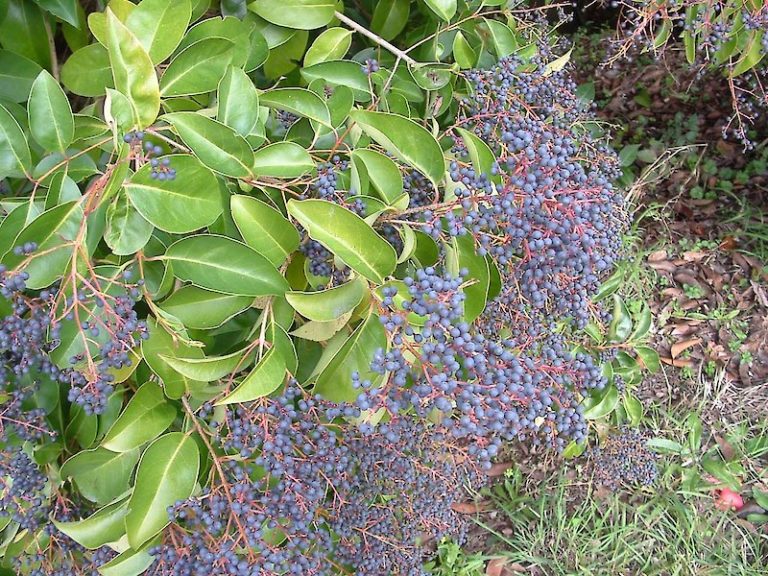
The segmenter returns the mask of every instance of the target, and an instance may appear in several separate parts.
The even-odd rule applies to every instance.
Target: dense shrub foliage
[[[424,546],[437,537],[463,534],[462,522],[452,509],[467,487],[477,487],[505,441],[516,439],[576,453],[588,434],[588,420],[611,412],[639,367],[628,351],[611,352],[613,342],[639,342],[651,323],[647,310],[635,325],[618,297],[610,315],[600,302],[611,291],[600,284],[619,256],[626,219],[613,181],[619,174],[616,155],[594,134],[589,109],[563,70],[568,58],[535,25],[478,2],[375,2],[358,11],[320,0],[221,2],[220,13],[201,0],[114,0],[102,11],[91,3],[0,1],[0,58],[13,80],[0,79],[0,176],[3,180],[0,287],[2,367],[0,373],[0,556],[10,573],[135,575],[420,574]],[[599,344],[594,350],[579,345],[584,330]],[[643,364],[654,364],[648,349],[637,349]],[[636,404],[626,395],[624,409],[631,417]]]

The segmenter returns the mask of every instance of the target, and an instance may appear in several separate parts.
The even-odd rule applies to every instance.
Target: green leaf
[[[174,370],[165,362],[161,356],[204,357],[202,349],[185,344],[178,336],[174,338],[164,327],[160,326],[155,318],[150,317],[147,321],[150,337],[146,340],[142,340],[141,347],[142,356],[151,369],[161,380],[164,386],[165,394],[170,398],[180,398],[191,389],[204,383],[190,380]]]
[[[371,30],[386,40],[391,40],[400,34],[407,24],[410,13],[410,0],[381,0],[376,2],[371,23]]]
[[[82,520],[66,522],[61,522],[52,517],[52,521],[56,528],[86,548],[94,550],[108,543],[119,540],[125,533],[125,517],[128,511],[127,506],[127,500],[122,500],[105,506],[92,515]]]
[[[455,14],[457,9],[457,0],[424,0],[427,5],[438,17],[447,22],[451,20]]]
[[[288,256],[298,248],[300,241],[300,235],[294,226],[277,210],[266,204],[254,198],[242,195],[233,195],[231,199],[231,207],[232,217],[246,244],[264,256],[276,267],[281,266]]]
[[[355,149],[351,155],[353,173],[363,170],[381,199],[392,207],[403,198],[403,180],[398,166],[387,156],[376,151],[368,149]],[[367,191],[360,188],[359,193],[363,194]],[[406,201],[402,209],[407,208],[407,196]]]
[[[250,175],[254,160],[252,151],[245,139],[228,126],[214,120],[193,112],[178,112],[164,115],[162,119],[170,123],[174,128],[184,143],[188,146],[201,162],[216,172],[236,178],[244,178]]]
[[[483,22],[488,29],[495,52],[499,58],[505,57],[517,51],[518,47],[518,43],[512,30],[502,22],[494,19],[483,19]]]
[[[583,414],[584,418],[590,420],[599,419],[611,413],[616,407],[619,401],[619,393],[615,386],[610,385],[603,389],[602,393],[598,395],[594,404],[585,410]]]
[[[78,16],[78,0],[34,0],[38,5],[45,10],[76,28],[80,27],[80,22]]]
[[[351,45],[352,32],[339,27],[330,28],[320,34],[307,51],[304,57],[304,66],[307,67],[322,62],[341,59],[345,56]]]
[[[67,202],[78,200],[82,197],[81,193],[75,182],[64,173],[59,171],[51,180],[51,184],[46,196],[45,207],[46,210]]]
[[[764,56],[766,51],[762,42],[763,36],[768,33],[766,30],[751,30],[748,37],[745,47],[741,51],[741,56],[735,64],[730,73],[732,77],[736,77],[757,67]]]
[[[302,339],[317,342],[325,342],[331,338],[345,326],[346,326],[352,315],[352,312],[348,312],[335,320],[323,322],[313,321],[308,321],[295,330],[290,334]]]
[[[269,47],[261,31],[250,18],[246,21],[241,21],[232,16],[227,16],[222,19],[217,17],[207,19],[194,25],[183,38],[179,51],[183,50],[194,44],[206,39],[220,38],[228,40],[234,44],[231,64],[238,68],[243,68],[248,72],[262,65],[269,54]]]
[[[336,0],[258,0],[248,5],[248,9],[254,12],[269,22],[283,27],[304,30],[310,30],[327,25],[333,18],[336,7]]]
[[[33,83],[42,69],[37,63],[23,56],[7,50],[0,50],[0,99],[16,103],[22,103],[27,101]]]
[[[337,60],[324,62],[308,67],[302,68],[300,74],[309,82],[320,79],[326,84],[332,86],[345,86],[351,89],[355,98],[357,101],[366,102],[370,100],[370,96],[368,78],[362,69],[360,63],[347,60]]]
[[[212,224],[221,214],[224,209],[217,179],[214,174],[194,157],[189,155],[172,155],[167,157],[170,161],[170,166],[176,170],[176,177],[172,180],[159,180],[151,178],[151,166],[147,163],[127,181],[124,186],[129,199],[138,212],[149,222],[156,227],[167,232],[180,234],[191,232]]]
[[[586,446],[586,442],[581,442],[571,441],[562,452],[562,457],[566,459],[571,459],[576,458],[580,456],[584,453]]]
[[[687,418],[688,436],[688,442],[690,450],[694,454],[698,454],[701,447],[702,434],[703,430],[701,420],[697,414],[692,412]]]
[[[0,103],[0,180],[9,177],[23,177],[31,171],[31,156],[27,140],[20,126],[8,110]]]
[[[715,457],[709,457],[702,459],[701,464],[704,470],[726,485],[731,489],[738,492],[740,489],[740,483],[738,479],[728,468],[728,464],[719,458]]]
[[[23,269],[29,274],[26,287],[33,289],[45,288],[61,277],[69,264],[74,251],[73,243],[80,232],[84,216],[80,202],[70,202],[50,209],[39,216],[18,235],[15,245],[22,245],[28,242],[37,242],[38,248],[31,256],[17,255],[10,251],[1,260],[11,270],[28,260]]]
[[[49,34],[46,26],[44,14],[36,4],[29,0],[5,0],[0,6],[0,42],[4,48],[21,55],[35,62],[43,68],[51,69],[51,49],[49,43]]]
[[[371,371],[370,366],[371,359],[377,349],[386,349],[386,334],[377,314],[370,313],[332,357],[319,375],[313,391],[327,400],[334,401],[354,401],[360,393],[360,389],[352,388],[352,373],[358,371],[362,380],[367,379],[376,382],[380,377]]]
[[[753,496],[756,502],[759,506],[765,510],[768,510],[768,492],[759,490],[757,487],[753,487]]]
[[[299,201],[291,199],[287,205],[289,213],[305,227],[310,237],[322,244],[356,272],[379,284],[383,283],[386,277],[393,273],[396,265],[397,255],[393,247],[373,230],[364,220],[352,212],[334,203],[322,200],[309,200]]]
[[[158,64],[170,56],[179,44],[189,24],[191,16],[191,5],[190,0],[142,0],[130,14],[126,21],[126,25],[134,34],[149,55],[154,64]]]
[[[108,207],[106,217],[106,230],[103,238],[115,255],[128,255],[136,253],[146,245],[155,227],[143,217],[134,207],[128,199],[127,194],[119,193]]]
[[[65,462],[60,471],[61,477],[65,479],[69,478],[73,481],[82,496],[91,501],[101,504],[107,504],[128,491],[133,470],[139,458],[139,449],[118,453],[102,448],[95,449],[83,451],[78,453]]]
[[[660,361],[658,353],[650,347],[640,346],[634,349],[638,356],[649,371],[653,373],[657,372],[660,368]]]
[[[114,14],[111,10],[107,9],[107,31],[108,41],[107,46],[114,82],[114,88],[128,98],[135,110],[135,115],[139,123],[138,128],[144,128],[153,123],[157,117],[160,106],[160,93],[157,78],[152,61],[136,37]]]
[[[641,402],[634,395],[626,393],[623,398],[623,406],[630,420],[630,424],[633,426],[637,426],[642,421],[643,409]]]
[[[490,281],[490,273],[487,261],[483,256],[479,256],[476,252],[473,236],[469,235],[459,236],[452,239],[452,258],[456,260],[451,271],[456,276],[461,269],[467,269],[470,275],[464,280],[475,281],[463,289],[466,295],[464,306],[464,318],[469,323],[475,320],[485,309]]]
[[[105,448],[114,452],[127,452],[139,447],[157,437],[168,428],[175,419],[177,411],[175,407],[167,401],[160,386],[153,382],[146,382],[135,393],[121,414],[108,431],[101,444]]]
[[[305,117],[330,127],[330,115],[325,101],[316,94],[308,90],[300,88],[278,88],[266,91],[261,94],[260,99],[261,105],[286,111]]]
[[[496,162],[495,156],[487,144],[473,133],[461,128],[457,127],[456,130],[461,137],[468,151],[474,167],[477,173],[486,175],[494,182],[501,183],[501,178],[497,175],[492,175],[492,169]]]
[[[189,46],[171,60],[160,81],[160,87],[163,97],[193,95],[208,92],[215,90],[233,61],[236,46],[233,42],[225,38],[214,37],[204,39]]]
[[[90,97],[104,96],[107,88],[114,88],[111,65],[108,52],[101,44],[95,43],[76,50],[64,63],[61,69],[61,80],[64,86],[73,93],[83,96]]]
[[[340,286],[317,292],[287,292],[284,296],[297,312],[308,319],[321,322],[326,322],[338,319],[345,314],[352,311],[362,300],[367,285],[362,279],[358,278]]]
[[[138,576],[144,573],[156,560],[155,556],[151,555],[148,550],[150,549],[152,542],[139,551],[135,551],[129,548],[124,551],[105,564],[101,565],[98,569],[101,576]]]
[[[683,446],[679,443],[675,441],[663,438],[652,438],[647,441],[647,446],[651,449],[664,452],[680,454],[683,450]]]
[[[632,330],[633,325],[631,316],[622,298],[616,294],[613,295],[614,305],[611,322],[609,326],[608,335],[609,339],[613,342],[623,342],[627,340]]]
[[[286,367],[284,358],[278,351],[276,346],[272,346],[254,368],[233,391],[214,404],[218,406],[251,401],[268,395],[279,388],[285,379]]]
[[[201,287],[228,294],[248,296],[281,295],[288,289],[287,281],[266,258],[248,246],[228,237],[202,234],[181,239],[168,248],[164,258],[172,264],[175,275],[182,280],[189,281]]]
[[[199,451],[194,439],[179,432],[173,432],[160,437],[151,444],[143,454],[137,470],[135,486],[128,505],[130,510],[126,518],[128,540],[132,548],[136,550],[171,523],[166,509],[180,500],[188,498],[192,493],[196,482],[199,469]]]
[[[222,356],[213,356],[201,358],[185,358],[160,355],[162,359],[181,374],[191,379],[206,382],[211,382],[242,370],[249,365],[252,358],[251,352],[246,358],[247,348]]]
[[[217,99],[218,104],[217,111],[217,119],[234,130],[243,137],[247,136],[255,130],[259,121],[259,96],[253,83],[242,69],[230,66],[218,86]]]
[[[351,119],[360,125],[363,130],[388,151],[420,171],[437,187],[438,183],[443,177],[445,168],[443,154],[439,144],[427,130],[412,120],[390,113],[354,110],[350,114]]]
[[[454,37],[452,49],[455,61],[461,69],[467,69],[472,68],[476,65],[477,55],[460,30]]]
[[[179,319],[189,329],[210,329],[218,327],[231,318],[250,307],[254,298],[217,293],[191,285],[182,287],[161,303],[160,307],[168,313]]]
[[[256,177],[260,176],[284,178],[293,178],[301,176],[313,170],[315,165],[307,150],[294,142],[277,142],[260,149],[254,153],[253,172]]]
[[[643,339],[649,332],[652,322],[652,315],[649,307],[646,303],[636,319],[636,320],[634,329],[628,339],[630,342],[637,342]]]

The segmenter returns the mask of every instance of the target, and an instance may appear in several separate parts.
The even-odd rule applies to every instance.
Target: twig
[[[370,39],[396,56],[411,65],[418,65],[418,62],[409,56],[404,52],[374,33],[370,31],[353,20],[337,11],[336,10],[335,15],[336,18],[347,25],[351,28]]]

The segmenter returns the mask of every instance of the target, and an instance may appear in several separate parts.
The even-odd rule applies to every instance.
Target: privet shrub
[[[498,10],[477,3],[385,1],[345,16],[331,0],[222,2],[223,19],[198,0],[111,1],[107,9],[86,14],[76,4],[8,0],[3,6],[1,60],[13,79],[0,79],[0,175],[4,179],[0,285],[2,368],[0,395],[0,551],[7,574],[63,575],[421,574],[422,546],[443,534],[461,537],[463,525],[452,509],[466,486],[478,486],[504,441],[519,439],[562,449],[587,437],[584,402],[599,416],[615,407],[619,395],[596,357],[575,346],[579,330],[609,318],[593,297],[617,256],[625,224],[620,195],[610,184],[618,174],[615,154],[591,135],[590,114],[563,70],[566,61],[526,24],[490,19]],[[612,336],[627,338],[633,323],[618,315],[612,322]],[[48,41],[72,53],[57,62]],[[387,41],[418,48],[404,53]]]
[[[733,103],[734,115],[723,131],[726,138],[731,133],[751,148],[749,133],[750,125],[768,110],[768,94],[764,84],[768,70],[765,58],[768,53],[768,5],[762,0],[614,0],[611,5],[618,8],[621,33],[619,53],[625,53],[630,46],[638,46],[658,54],[668,47],[677,45],[684,52],[688,63],[701,71],[714,70],[720,72],[729,85]]]

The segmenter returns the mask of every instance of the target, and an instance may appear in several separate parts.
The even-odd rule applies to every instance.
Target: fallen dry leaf
[[[485,511],[489,510],[491,508],[490,504],[481,502],[476,503],[472,502],[462,502],[460,503],[454,503],[451,507],[453,511],[462,514],[476,514]]]
[[[522,565],[516,562],[512,563],[503,558],[493,558],[488,563],[486,567],[486,576],[510,576],[514,574],[528,572],[528,570]]]
[[[694,367],[695,363],[692,359],[684,358],[676,358],[676,359],[661,357],[660,360],[665,364],[680,368],[690,368]]]
[[[514,466],[514,462],[501,462],[501,463],[492,464],[491,468],[485,473],[490,477],[496,477],[504,475],[506,471]]]
[[[697,338],[693,338],[677,342],[671,346],[671,355],[673,360],[677,358],[682,352],[688,349],[701,343],[701,339]]]

